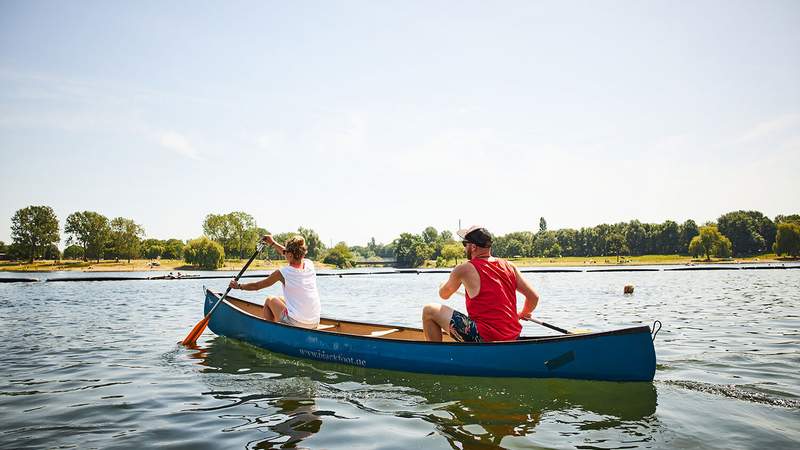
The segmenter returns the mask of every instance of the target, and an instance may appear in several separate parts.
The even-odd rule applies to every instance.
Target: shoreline
[[[754,257],[725,260],[695,260],[688,257],[649,255],[627,259],[621,262],[611,261],[616,257],[588,258],[573,257],[557,258],[509,258],[518,268],[555,267],[599,267],[608,268],[612,267],[623,268],[623,267],[681,265],[689,266],[700,265],[734,265],[745,264],[758,265],[790,263],[800,261],[796,259],[783,258],[779,259],[772,254],[767,254]],[[226,260],[222,268],[206,270],[186,265],[184,261],[174,260],[163,261],[159,266],[152,266],[148,260],[133,260],[130,264],[116,261],[87,262],[77,261],[56,263],[44,261],[31,264],[0,264],[0,272],[21,273],[81,272],[86,273],[108,272],[125,273],[150,272],[161,272],[165,274],[179,272],[192,272],[199,271],[210,272],[239,271],[247,261],[241,260]],[[261,261],[253,261],[249,269],[254,271],[276,269],[284,265],[285,261]],[[451,269],[456,264],[449,264],[444,267],[437,267],[430,261],[423,266],[409,269]],[[336,269],[335,266],[313,261],[318,269],[329,270]],[[397,267],[386,266],[377,268],[397,269]],[[369,267],[357,267],[353,268],[365,269]]]

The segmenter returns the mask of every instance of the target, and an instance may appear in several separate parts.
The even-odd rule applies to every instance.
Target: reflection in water
[[[458,377],[393,372],[290,358],[223,337],[216,337],[208,342],[206,348],[198,348],[194,356],[203,367],[203,379],[212,389],[211,396],[230,403],[214,408],[222,411],[247,410],[245,414],[225,416],[242,420],[242,425],[226,430],[257,429],[267,434],[267,438],[248,444],[250,448],[294,447],[325,428],[323,421],[349,419],[330,411],[317,411],[317,401],[331,400],[343,401],[368,414],[421,420],[430,426],[430,431],[444,438],[451,448],[486,448],[499,446],[506,439],[536,439],[536,426],[546,420],[565,437],[589,430],[616,433],[619,442],[632,443],[645,441],[657,424],[655,416],[657,394],[653,383],[620,383],[550,379],[538,380]],[[592,445],[591,438],[583,442]]]

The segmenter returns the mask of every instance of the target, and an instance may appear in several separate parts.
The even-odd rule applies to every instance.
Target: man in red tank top
[[[459,230],[458,234],[462,239],[468,261],[454,268],[448,280],[440,286],[439,293],[440,297],[445,300],[450,298],[463,284],[465,288],[467,315],[439,303],[432,303],[424,306],[422,319],[426,339],[430,341],[442,341],[442,329],[447,330],[454,339],[466,342],[485,342],[515,340],[519,337],[522,328],[519,319],[529,318],[538,303],[538,295],[514,265],[505,260],[491,257],[492,236],[485,228],[474,226],[467,229]],[[526,296],[522,310],[517,311],[516,291]]]

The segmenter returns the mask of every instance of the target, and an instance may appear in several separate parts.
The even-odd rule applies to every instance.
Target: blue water
[[[176,345],[201,317],[204,285],[223,290],[226,280],[186,280],[0,284],[0,448],[135,448],[158,446],[168,448],[496,448],[798,448],[800,437],[800,270],[739,270],[735,271],[525,274],[543,298],[536,315],[562,327],[604,330],[661,320],[665,325],[655,341],[659,365],[654,383],[623,383],[446,377],[364,369],[285,357],[206,332],[193,350]],[[435,290],[447,274],[388,274],[319,278],[324,316],[419,327],[421,306],[436,299]],[[273,289],[239,296],[255,301],[280,291]],[[524,334],[540,335],[552,332],[527,322]],[[624,284],[637,285],[634,296],[621,295]],[[463,311],[463,300],[455,299],[449,304]]]

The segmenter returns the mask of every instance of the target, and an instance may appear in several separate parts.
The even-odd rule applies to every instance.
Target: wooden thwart
[[[383,336],[400,331],[399,329],[395,328],[391,329],[385,330],[374,331],[369,334],[369,336],[374,337],[379,337]]]

